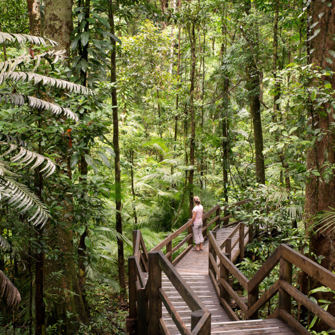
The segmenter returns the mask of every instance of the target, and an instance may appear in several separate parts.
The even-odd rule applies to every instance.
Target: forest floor
[[[94,282],[87,285],[87,297],[90,308],[90,314],[91,320],[89,329],[87,334],[112,335],[126,335],[126,317],[129,313],[129,307],[128,302],[120,302],[120,298],[117,292],[115,292],[115,288],[107,284],[98,284]]]

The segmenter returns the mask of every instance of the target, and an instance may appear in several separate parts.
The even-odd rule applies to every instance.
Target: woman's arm
[[[195,220],[196,216],[196,212],[194,211],[193,210],[193,215],[191,220],[191,224],[193,224]]]

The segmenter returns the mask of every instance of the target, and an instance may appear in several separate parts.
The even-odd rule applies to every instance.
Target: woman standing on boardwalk
[[[192,211],[193,215],[191,220],[192,224],[194,237],[194,241],[196,245],[195,251],[203,250],[203,245],[204,239],[202,234],[203,220],[203,207],[200,203],[200,199],[198,196],[194,196],[193,200],[195,205],[195,206]]]

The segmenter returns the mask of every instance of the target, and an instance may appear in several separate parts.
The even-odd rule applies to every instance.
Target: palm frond
[[[36,73],[28,72],[7,72],[0,75],[0,84],[4,83],[7,80],[11,80],[15,82],[23,81],[23,82],[27,80],[27,82],[34,81],[34,85],[41,83],[44,85],[50,85],[54,87],[65,89],[69,90],[70,92],[74,92],[78,94],[86,94],[84,95],[92,94],[93,96],[93,91],[84,86],[72,83],[72,82],[45,76]]]
[[[3,62],[0,62],[0,73],[3,74],[6,72],[10,73],[15,71],[18,65],[22,64],[23,63],[27,64],[33,60],[35,61],[34,70],[35,71],[40,64],[40,63],[42,59],[47,57],[49,58],[54,57],[55,59],[53,63],[57,63],[59,59],[65,59],[66,51],[66,50],[51,50],[45,52],[41,54],[34,55],[34,57],[33,57],[29,54],[25,53],[18,57],[13,59],[9,59]]]
[[[15,286],[13,284],[5,275],[1,270],[0,273],[0,290],[1,298],[6,300],[6,303],[8,307],[18,307],[19,304],[21,300],[21,296],[19,292]]]
[[[58,43],[54,41],[49,39],[45,39],[41,37],[33,36],[25,34],[17,34],[0,32],[0,43],[9,42],[15,42],[24,43],[28,42],[37,45],[46,45],[46,42],[49,42],[52,46],[56,46],[59,44]]]
[[[19,147],[17,144],[13,143],[4,142],[0,141],[0,145],[8,145],[11,147],[4,153],[0,157],[7,155],[13,151],[19,148],[20,152],[15,156],[11,158],[11,162],[28,165],[36,161],[30,169],[33,170],[45,162],[46,162],[46,166],[39,172],[46,172],[42,175],[46,178],[52,174],[56,169],[56,165],[51,159],[46,157],[42,155],[29,150],[24,147]],[[1,176],[1,171],[0,174]]]
[[[4,100],[6,103],[10,103],[15,106],[23,106],[26,102],[31,107],[43,110],[47,110],[51,112],[56,115],[60,115],[62,113],[69,118],[76,122],[80,121],[79,120],[78,116],[68,108],[64,108],[56,104],[48,102],[38,98],[24,95],[23,94],[9,93],[0,93],[0,102]]]
[[[36,210],[35,214],[28,220],[33,222],[34,225],[44,225],[47,221],[49,219],[50,215],[46,207],[36,195],[29,190],[27,186],[24,185],[5,175],[1,175],[1,171],[4,171],[1,168],[4,164],[4,162],[0,160],[0,199],[3,197],[7,199],[7,204],[19,211],[22,215],[29,210],[34,209]]]
[[[10,245],[8,241],[1,235],[0,236],[0,248],[4,250],[8,250],[10,249]]]

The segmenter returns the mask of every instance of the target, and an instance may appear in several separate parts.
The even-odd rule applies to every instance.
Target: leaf
[[[309,326],[309,329],[311,329],[315,324],[318,318],[316,315],[315,315],[311,322]]]
[[[289,133],[290,135],[295,131],[299,128],[298,127],[294,127],[290,129]]]
[[[333,50],[328,50],[329,54],[334,58],[335,58],[335,51]]]
[[[112,38],[117,42],[120,44],[122,44],[122,42],[118,37],[114,35],[109,32],[106,32],[106,34]]]
[[[85,236],[84,242],[86,247],[88,247],[89,248],[91,244],[91,242],[88,236]]]
[[[95,172],[98,173],[98,169],[94,163],[94,161],[92,157],[90,155],[86,154],[85,155],[85,159],[88,165],[92,167]]]
[[[317,91],[315,90],[314,89],[311,93],[311,101],[314,101],[315,100],[317,95]]]
[[[103,152],[99,151],[97,151],[97,153],[101,158],[104,164],[109,168],[111,165],[108,158]]]
[[[8,307],[12,307],[16,308],[18,307],[21,300],[21,298],[20,294],[18,290],[13,284],[5,275],[1,270],[0,272],[0,296],[5,300]]]
[[[328,287],[323,286],[316,288],[310,291],[310,294],[313,294],[319,292],[324,292],[324,293],[328,292],[332,292],[332,290]]]
[[[85,46],[86,46],[89,40],[90,35],[89,32],[84,32],[82,33],[81,33],[80,37],[82,45]]]
[[[115,153],[113,149],[110,147],[103,147],[103,149],[104,149],[108,152],[114,157],[115,157]]]
[[[73,168],[77,165],[79,159],[79,155],[78,153],[74,153],[76,154],[72,155],[70,163],[70,167]]]

